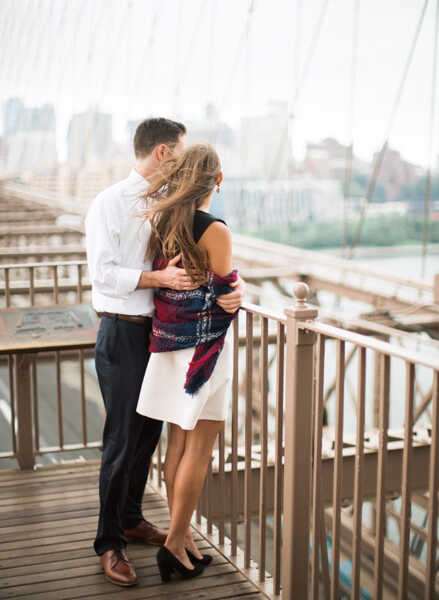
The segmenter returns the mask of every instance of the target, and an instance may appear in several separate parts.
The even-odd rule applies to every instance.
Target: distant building
[[[325,179],[334,178],[340,181],[344,181],[348,155],[348,147],[342,144],[333,138],[327,138],[318,143],[307,143],[305,157],[303,167],[304,172],[316,178]],[[354,172],[364,174],[369,172],[370,166],[366,162],[359,159],[354,155],[353,157],[352,168]]]
[[[31,170],[47,169],[57,164],[56,128],[56,121],[54,107],[48,103],[38,107],[26,107],[20,98],[11,98],[4,103],[3,110],[4,129],[5,135],[4,141],[3,160],[4,168],[10,172],[21,172]]]
[[[137,119],[133,120],[129,120],[127,123],[126,127],[128,142],[130,146],[132,146],[134,138],[135,132],[139,124],[141,123],[142,119]]]
[[[219,113],[214,105],[208,104],[205,109],[205,113],[201,118],[185,121],[185,125],[187,128],[187,143],[208,143],[214,145],[221,159],[223,169],[227,177],[231,177],[237,174],[237,142],[235,134],[231,127],[221,120]]]
[[[56,125],[56,121],[54,107],[49,104],[45,104],[39,107],[26,107],[20,98],[11,98],[6,101],[3,108],[4,124],[4,132],[6,137],[12,136],[20,132],[40,131],[55,131]]]
[[[384,187],[388,201],[396,200],[400,197],[401,191],[403,187],[415,183],[422,174],[421,168],[403,159],[401,153],[388,147],[380,171],[379,180],[380,184]],[[373,164],[378,159],[378,153],[374,153]]]
[[[271,180],[286,177],[289,163],[288,112],[288,103],[272,101],[269,105],[266,113],[260,116],[243,118],[241,122],[241,130],[239,156],[240,170],[241,176],[249,178],[258,178]]]
[[[71,167],[70,163],[61,165],[53,169],[49,169],[45,172],[28,174],[24,179],[28,186],[42,192],[50,192],[61,198],[77,200],[86,207],[89,203],[99,192],[127,176],[132,165],[128,159],[124,161],[113,161],[105,163],[88,164],[80,168]]]
[[[25,108],[23,102],[18,98],[10,98],[4,103],[3,110],[4,132],[5,136],[13,135],[19,131],[24,119]]]
[[[39,131],[30,131],[28,132],[19,132],[7,138],[6,147],[5,169],[10,172],[18,172],[42,170],[52,167],[57,164],[57,153],[55,132]]]
[[[6,141],[4,137],[0,137],[0,169],[5,169],[6,155]]]
[[[26,132],[19,132],[7,138],[6,143],[6,150],[5,167],[7,171],[12,172],[34,171],[43,170],[53,166],[57,164],[57,156],[56,137],[54,131],[28,131]]]
[[[107,160],[111,157],[113,140],[112,139],[112,115],[99,112],[96,110],[89,110],[85,112],[73,115],[70,121],[67,135],[68,159],[69,163],[76,166],[82,166],[87,163]]]
[[[289,223],[320,222],[335,221],[343,217],[343,198],[340,184],[335,180],[320,180],[304,176],[293,179],[280,179],[270,182],[259,180],[244,180],[226,181],[219,199],[214,198],[216,214],[222,214],[231,227],[243,231],[256,231],[260,228],[270,226],[276,227],[283,226]]]

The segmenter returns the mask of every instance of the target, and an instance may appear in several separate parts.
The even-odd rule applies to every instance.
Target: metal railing
[[[216,450],[196,519],[198,526],[270,597],[296,598],[339,598],[341,593],[358,600],[367,589],[373,598],[383,598],[383,590],[399,598],[434,598],[437,566],[438,484],[438,443],[439,361],[379,340],[317,322],[317,309],[306,304],[307,285],[296,285],[296,304],[283,315],[247,304],[234,324],[234,358],[231,414]],[[399,378],[391,384],[391,367],[398,361],[406,371],[404,383],[405,407],[398,429],[390,428],[389,413],[392,401],[396,405],[400,391]],[[348,371],[357,375],[354,431],[349,433],[346,423],[345,389]],[[416,386],[419,373],[430,378],[432,388],[421,410],[415,410]],[[432,408],[431,427],[415,426],[415,417],[428,407]],[[161,465],[164,455],[164,440],[156,455],[155,483],[162,487]],[[418,561],[409,544],[415,533],[424,545],[424,556]],[[399,521],[400,536],[392,541],[386,530],[391,518]],[[428,527],[419,527],[411,517],[423,505]],[[351,559],[351,581],[346,583],[341,557]],[[329,407],[330,389],[335,371],[334,406]],[[242,384],[237,376],[244,371]],[[356,355],[348,363],[347,355]]]
[[[3,381],[7,390],[7,398],[3,398],[3,411],[6,415],[10,433],[4,432],[0,458],[7,459],[15,458],[20,468],[30,469],[35,466],[38,456],[101,448],[101,432],[103,421],[103,409],[97,410],[86,390],[86,363],[92,361],[94,344],[80,343],[76,349],[10,354],[0,351],[0,368],[4,370],[5,376]],[[89,412],[94,407],[93,433],[91,433]],[[78,393],[72,393],[71,382],[72,376],[77,384]],[[40,395],[45,392],[47,402],[42,404]],[[47,399],[48,387],[53,391]],[[68,404],[65,398],[68,394]]]
[[[87,264],[85,260],[77,260],[75,261],[44,262],[9,264],[0,265],[0,283],[4,290],[3,307],[7,308],[13,306],[29,306],[44,305],[49,303],[58,304],[62,298],[64,304],[82,303],[86,298],[85,293],[90,292],[91,287],[87,275]]]
[[[366,587],[377,600],[389,589],[399,598],[433,598],[436,588],[439,464],[439,361],[369,337],[318,322],[316,308],[307,305],[307,285],[296,284],[296,303],[283,314],[246,304],[233,324],[233,378],[230,416],[219,439],[194,522],[242,570],[270,597],[297,598],[338,598],[342,591],[357,599]],[[91,438],[88,425],[89,400],[85,382],[85,365],[93,345],[63,352],[3,356],[2,360],[8,374],[11,433],[11,450],[2,456],[17,458],[22,468],[32,468],[38,454],[96,448],[101,440]],[[39,394],[39,370],[49,363],[55,378],[54,443],[42,444]],[[64,361],[75,362],[80,387],[77,405],[79,439],[65,440]],[[415,428],[416,385],[420,372],[433,386],[422,410],[431,409],[431,425]],[[395,362],[404,367],[404,411],[399,434],[393,430],[390,410],[401,392],[391,377]],[[355,432],[348,432],[345,393],[349,373],[356,372]],[[166,441],[164,436],[157,450],[153,471],[155,485],[162,489],[162,466]],[[347,585],[341,569],[346,556],[352,560],[352,579]],[[409,540],[416,534],[425,547],[422,556],[415,556]],[[397,519],[400,530],[396,540],[387,535],[389,519]],[[426,516],[426,528],[413,521],[414,507]],[[335,373],[334,394],[327,393]],[[355,357],[348,362],[348,358],[355,347]]]

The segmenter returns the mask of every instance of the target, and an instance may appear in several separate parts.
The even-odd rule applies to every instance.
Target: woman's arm
[[[219,276],[226,276],[233,270],[232,261],[232,237],[229,228],[221,222],[216,221],[208,227],[198,242],[200,247],[207,252],[210,269]]]

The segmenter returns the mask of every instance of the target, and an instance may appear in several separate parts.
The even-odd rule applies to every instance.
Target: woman
[[[181,292],[160,288],[155,293],[155,311],[150,349],[152,353],[141,391],[137,408],[140,414],[170,423],[168,445],[164,468],[171,522],[165,545],[158,551],[157,560],[163,581],[168,581],[175,571],[185,578],[198,576],[211,560],[211,556],[200,554],[192,538],[190,522],[201,493],[216,437],[223,427],[227,409],[227,391],[231,370],[231,346],[225,335],[234,316],[221,309],[215,302],[216,297],[231,290],[230,285],[238,276],[232,268],[232,247],[230,231],[224,222],[208,213],[214,188],[218,191],[223,179],[218,155],[211,146],[198,144],[188,148],[182,155],[168,159],[151,180],[146,197],[151,204],[147,214],[152,226],[148,252],[158,269],[174,256],[180,255],[182,265],[199,285],[195,290]]]

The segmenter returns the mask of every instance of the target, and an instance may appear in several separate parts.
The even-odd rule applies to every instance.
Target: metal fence
[[[307,285],[296,284],[296,304],[283,315],[247,304],[233,323],[233,378],[230,414],[216,450],[194,521],[240,569],[246,572],[268,596],[288,598],[339,598],[342,592],[356,599],[367,588],[375,599],[383,598],[383,589],[399,598],[433,598],[437,587],[437,546],[439,459],[439,362],[394,345],[318,322],[316,308],[307,305]],[[17,457],[22,468],[31,468],[40,454],[98,447],[101,440],[89,438],[84,364],[92,347],[80,347],[72,351],[4,357],[9,380],[9,401],[11,416],[11,449],[2,456]],[[55,418],[56,442],[48,445],[41,444],[38,390],[39,370],[44,361],[50,361],[55,373]],[[77,400],[80,420],[79,439],[66,443],[62,360],[76,360],[80,394]],[[403,424],[399,434],[391,431],[389,422],[392,403],[392,371],[396,362],[402,363],[405,371]],[[431,409],[431,422],[425,427],[415,427],[418,371],[431,378],[431,393],[423,395],[422,413]],[[347,369],[356,370],[355,432],[349,437],[346,425]],[[153,482],[161,489],[165,436],[156,453]],[[368,394],[373,387],[376,406],[372,413],[377,419],[371,431],[367,427]],[[57,269],[70,268],[71,263],[51,264],[53,301],[58,302],[60,288],[55,286]],[[414,556],[411,543],[414,533],[424,542],[422,556]],[[425,528],[413,522],[414,504],[424,511]],[[343,578],[342,561],[348,556],[352,563],[350,583]],[[398,538],[392,540],[387,527],[391,517],[399,522]],[[71,293],[82,300],[83,278],[79,275]],[[334,388],[334,406],[325,406],[329,388]],[[30,286],[28,300],[32,306],[38,292]],[[356,360],[346,361],[355,352]]]

